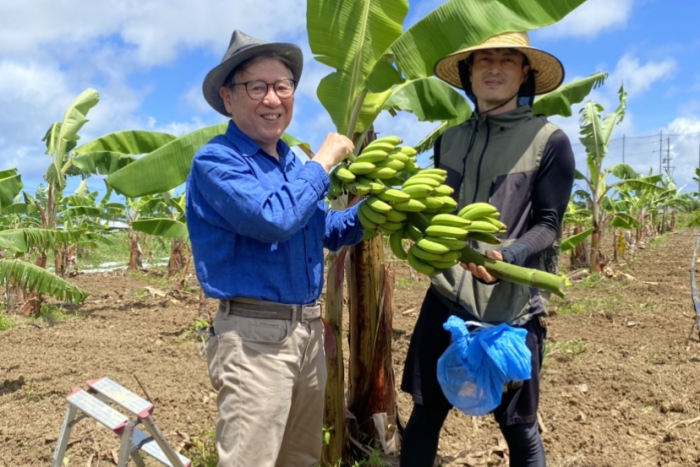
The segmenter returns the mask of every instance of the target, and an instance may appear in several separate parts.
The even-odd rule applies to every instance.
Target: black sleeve
[[[556,130],[550,137],[545,147],[540,165],[534,185],[532,215],[533,219],[532,226],[524,235],[511,245],[502,250],[504,261],[521,266],[527,263],[530,258],[540,254],[556,240],[566,208],[568,204],[574,180],[575,163],[572,148],[568,137],[562,130]]]
[[[434,167],[439,169],[440,165],[440,153],[441,141],[442,135],[439,135],[434,144],[434,149],[433,147],[434,153],[433,157],[434,163]]]

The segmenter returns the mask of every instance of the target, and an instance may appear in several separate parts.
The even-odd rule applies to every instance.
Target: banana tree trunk
[[[602,266],[603,260],[602,255],[600,251],[601,241],[601,232],[597,222],[594,222],[594,231],[591,236],[590,257],[589,262],[589,266],[592,272],[600,273],[602,270]]]
[[[670,231],[675,231],[676,218],[677,212],[676,214],[676,210],[672,210],[671,215]]]
[[[142,260],[142,252],[141,248],[139,244],[139,235],[134,231],[129,228],[128,238],[129,244],[130,254],[128,268],[130,270],[136,270],[143,267]]]
[[[168,266],[168,279],[181,272],[186,262],[185,250],[186,242],[180,239],[173,239],[171,242],[171,248]]]
[[[54,262],[55,274],[61,277],[65,277],[65,265],[64,260],[65,254],[62,247],[56,246],[54,248]]]
[[[322,465],[338,465],[348,449],[348,440],[345,415],[346,406],[345,401],[345,392],[344,369],[342,346],[343,331],[342,326],[344,271],[345,258],[348,250],[344,249],[339,253],[330,253],[327,258],[328,270],[326,285],[325,316],[324,325],[324,342],[327,370],[327,379],[325,392],[324,433],[324,441],[322,455]]]
[[[350,354],[348,376],[348,408],[357,420],[359,434],[364,442],[374,439],[384,446],[388,438],[378,439],[379,432],[375,428],[374,418],[376,414],[384,425],[398,426],[397,419],[393,370],[391,358],[391,340],[392,336],[391,321],[392,315],[391,308],[393,284],[393,273],[384,273],[382,236],[376,236],[353,247],[349,266],[348,281],[350,304]]]
[[[618,261],[618,242],[619,242],[618,238],[620,234],[620,233],[617,229],[613,229],[613,245],[612,243],[613,250],[613,263],[617,263]]]
[[[40,317],[41,307],[43,300],[43,294],[33,292],[26,295],[24,304],[19,312],[23,315],[26,316]],[[44,268],[46,267],[47,259],[46,253],[42,251],[38,255],[34,265]]]

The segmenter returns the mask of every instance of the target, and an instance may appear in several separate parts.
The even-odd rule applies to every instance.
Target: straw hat
[[[452,86],[462,89],[457,65],[460,61],[468,59],[471,54],[478,50],[497,48],[513,48],[524,54],[529,59],[531,70],[535,70],[535,94],[538,95],[550,92],[560,86],[564,79],[564,69],[562,63],[553,55],[530,46],[529,38],[526,32],[510,32],[491,37],[479,45],[464,49],[449,55],[438,61],[434,67],[434,74]]]
[[[203,93],[206,100],[216,111],[226,116],[230,117],[219,94],[219,90],[224,84],[227,77],[236,67],[247,60],[257,56],[272,54],[286,58],[290,64],[294,81],[298,83],[303,69],[303,56],[300,48],[294,44],[284,43],[269,43],[247,35],[238,30],[233,31],[229,46],[220,63],[207,73],[203,85]]]

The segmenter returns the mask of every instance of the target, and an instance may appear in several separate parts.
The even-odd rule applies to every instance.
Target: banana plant
[[[601,209],[601,204],[610,190],[625,187],[633,189],[661,190],[655,184],[643,179],[627,164],[615,164],[604,170],[603,163],[608,150],[608,146],[614,127],[621,122],[624,117],[626,102],[626,93],[622,85],[618,91],[619,105],[615,110],[604,117],[600,116],[604,109],[599,104],[589,101],[584,105],[580,112],[581,136],[580,140],[587,152],[586,162],[589,176],[585,176],[579,171],[575,171],[575,178],[586,183],[587,190],[579,190],[577,194],[586,199],[592,215],[592,225],[594,230],[591,239],[589,265],[596,272],[601,272],[604,260],[600,249],[600,245],[605,216],[605,211]],[[613,175],[621,180],[608,185],[606,181],[607,175]]]
[[[458,123],[468,117],[471,111],[464,98],[443,82],[431,77],[433,64],[439,59],[460,49],[477,44],[489,37],[503,32],[535,29],[559,20],[584,1],[580,0],[553,1],[521,0],[503,0],[488,2],[473,0],[449,0],[404,31],[402,27],[409,7],[405,0],[366,0],[350,2],[338,2],[330,0],[307,0],[307,28],[310,47],[318,61],[335,70],[322,80],[316,93],[339,132],[353,139],[357,150],[361,148],[367,134],[372,131],[372,123],[381,111],[411,111],[419,120],[446,121],[445,126]],[[374,414],[385,412],[391,425],[396,426],[393,387],[386,387],[384,382],[394,380],[382,378],[393,370],[384,366],[391,348],[374,348],[377,333],[390,333],[391,329],[380,329],[378,308],[380,303],[382,251],[380,237],[361,242],[351,254],[350,272],[347,276],[350,292],[350,361],[348,389],[348,406],[367,435],[372,432]],[[329,412],[328,407],[343,407],[343,381],[329,379],[327,387],[327,411],[326,426],[332,426],[331,438],[324,448],[323,463],[335,463],[340,459],[347,443],[342,409]],[[335,314],[327,309],[326,320],[335,332],[336,354],[342,355],[340,317],[335,307]],[[340,288],[327,290],[328,303],[336,303],[342,294],[342,282],[328,280],[328,284],[335,284]],[[335,270],[333,262],[337,257],[330,255],[331,271]],[[335,374],[343,375],[342,368],[332,368]],[[343,362],[328,361],[330,367]]]
[[[35,228],[2,228],[8,226],[1,226],[0,231],[0,247],[5,253],[0,260],[0,283],[6,286],[5,300],[7,305],[13,296],[19,293],[23,293],[26,299],[22,310],[24,314],[38,314],[45,293],[59,300],[66,300],[76,303],[80,303],[88,296],[87,292],[73,285],[40,266],[34,265],[22,259],[24,255],[33,250],[41,252],[60,244],[75,241],[81,234]],[[5,190],[3,195],[15,201],[22,187],[21,183],[17,183],[13,188]],[[19,208],[20,202],[15,202],[5,207],[4,211],[22,212]],[[7,258],[8,254],[13,255],[13,259]],[[26,208],[27,213],[32,211]],[[9,227],[18,227],[17,224]],[[12,308],[8,305],[6,309]]]

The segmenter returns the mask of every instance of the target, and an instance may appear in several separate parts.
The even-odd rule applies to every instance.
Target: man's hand
[[[473,263],[464,264],[466,263],[460,263],[461,267],[469,272],[477,278],[487,283],[492,283],[497,281],[497,278],[493,276],[482,266],[478,266]],[[503,260],[502,253],[499,251],[486,251],[485,256],[490,259],[501,261]]]
[[[322,165],[322,166],[327,173],[331,170],[331,168],[351,155],[354,149],[354,144],[350,139],[337,133],[329,133],[326,137],[320,148],[313,158],[312,160]]]

